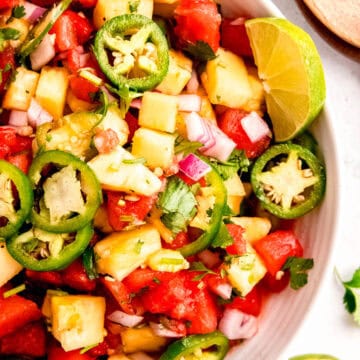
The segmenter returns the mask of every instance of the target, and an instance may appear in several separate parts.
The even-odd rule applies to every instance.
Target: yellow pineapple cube
[[[18,67],[16,70],[16,76],[14,80],[10,84],[4,96],[2,106],[6,109],[14,110],[27,111],[30,105],[31,100],[33,97],[37,88],[39,79],[39,75],[36,71],[29,70],[23,67]]]
[[[153,169],[157,167],[164,169],[168,168],[172,164],[174,155],[175,137],[174,135],[169,134],[162,132],[145,128],[139,128],[135,133],[133,137],[132,150],[132,154],[136,157],[142,157],[146,159],[146,165]]]
[[[207,62],[205,70],[201,75],[201,80],[204,87],[212,104],[219,104],[234,108],[240,108],[247,104],[252,96],[252,90],[248,75],[247,69],[242,58],[229,51],[219,48],[216,54],[216,58]]]
[[[224,264],[224,268],[226,272],[228,279],[230,283],[236,290],[240,292],[241,296],[246,296],[261,279],[266,275],[267,269],[260,256],[256,252],[248,241],[246,244],[246,253],[240,256],[236,257],[232,257],[229,262]]]
[[[121,332],[120,336],[122,341],[123,349],[124,353],[132,353],[140,351],[152,352],[161,350],[165,346],[167,342],[166,338],[157,336],[149,326],[138,328],[128,328]]]
[[[264,217],[248,217],[243,216],[239,217],[231,217],[230,219],[233,223],[241,226],[244,230],[243,236],[245,240],[252,244],[257,241],[266,236],[270,232],[272,225],[269,219]]]
[[[66,101],[67,92],[69,81],[69,73],[67,69],[63,67],[56,67],[44,66],[41,71],[39,80],[35,95],[36,99],[43,108],[53,116],[56,121],[63,116],[64,109]]]
[[[105,333],[104,325],[105,311],[105,298],[96,296],[82,295],[71,295],[67,296],[52,296],[50,300],[51,302],[51,310],[52,332],[54,336],[61,344],[65,351],[69,351],[93,345],[103,341]]]
[[[155,92],[145,92],[142,99],[142,104],[139,113],[139,125],[145,127],[156,130],[172,133],[176,130],[176,120],[178,109],[178,100],[176,96],[173,96]]]
[[[9,253],[6,248],[5,242],[0,242],[0,268],[2,269],[0,273],[0,287],[7,283],[10,280],[22,270],[24,268],[17,261],[13,259]]]
[[[143,15],[152,18],[153,10],[153,0],[136,0],[138,1],[130,0],[98,0],[93,13],[93,19],[96,29],[102,27],[105,22],[116,16],[131,13],[135,13]]]
[[[177,7],[180,1],[181,0],[154,0],[154,14],[165,18],[169,18],[173,17],[175,8]]]
[[[137,268],[145,263],[150,255],[161,249],[161,242],[160,235],[156,228],[150,224],[146,224],[134,229],[126,231],[115,232],[106,237],[102,240],[96,243],[94,250],[96,261],[96,266],[99,273],[109,275],[120,281]]]
[[[169,68],[168,72],[166,76],[161,83],[157,86],[157,90],[165,94],[172,95],[177,95],[181,93],[185,86],[191,78],[192,70],[192,61],[188,58],[181,52],[170,49],[169,52]]]
[[[240,210],[241,203],[246,193],[242,182],[237,174],[235,174],[235,175],[223,182],[227,190],[227,203],[230,208],[234,214],[239,214]]]

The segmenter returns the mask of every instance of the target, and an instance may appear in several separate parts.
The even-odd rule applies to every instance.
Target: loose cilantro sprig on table
[[[283,266],[281,270],[289,270],[290,274],[290,287],[295,290],[297,290],[307,284],[308,280],[308,276],[307,271],[313,268],[314,263],[313,259],[309,259],[297,257],[289,257]]]
[[[345,289],[345,292],[343,297],[343,301],[346,309],[353,317],[356,323],[360,325],[360,268],[355,270],[355,271],[350,281],[343,281],[338,274],[338,276],[341,282]]]

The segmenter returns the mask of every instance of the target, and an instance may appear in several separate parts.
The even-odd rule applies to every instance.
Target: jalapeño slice
[[[323,198],[325,193],[326,175],[324,166],[316,156],[309,150],[302,146],[290,143],[286,143],[272,146],[256,160],[252,169],[251,176],[251,183],[255,194],[260,201],[262,206],[271,213],[281,218],[288,219],[292,219],[300,217],[315,208]]]
[[[108,78],[117,88],[121,89],[126,88],[131,90],[140,92],[152,89],[161,82],[167,73],[169,65],[169,59],[167,39],[157,24],[148,17],[138,14],[125,14],[113,18],[106,22],[102,28],[98,31],[95,39],[94,52],[100,66],[102,70]]]
[[[102,200],[101,188],[98,180],[89,166],[77,157],[69,153],[58,150],[49,150],[39,154],[33,161],[28,174],[32,187],[35,193],[31,216],[34,226],[43,230],[56,233],[67,233],[76,231],[82,228],[92,220]]]
[[[0,238],[6,238],[13,235],[21,226],[25,221],[30,213],[33,202],[33,194],[30,182],[24,173],[14,165],[4,160],[0,160]]]
[[[14,259],[26,268],[36,271],[46,271],[59,270],[65,268],[85,251],[93,235],[92,225],[88,224],[77,232],[69,233],[51,233],[34,227],[21,234],[16,234],[7,240],[7,249]]]

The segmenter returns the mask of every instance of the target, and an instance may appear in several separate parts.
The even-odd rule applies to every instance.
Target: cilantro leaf
[[[119,106],[122,116],[125,117],[125,115],[129,109],[130,107],[131,101],[136,98],[142,96],[142,94],[131,90],[130,89],[127,85],[125,85],[119,88],[114,87],[109,84],[105,84],[106,88],[111,92],[119,96],[120,98],[120,106]]]
[[[195,197],[190,188],[186,183],[176,176],[173,176],[168,179],[165,191],[160,194],[158,202],[158,206],[162,209],[163,214],[161,218],[164,224],[175,233],[185,230],[189,220],[193,218],[197,211],[196,207],[197,203]]]
[[[218,247],[225,248],[233,244],[234,240],[230,233],[229,232],[225,224],[223,222],[220,227],[219,231],[212,243],[212,247]]]
[[[18,5],[20,6],[15,6],[12,10],[12,12],[11,17],[19,19],[25,16],[26,14],[25,7],[22,5]]]
[[[7,40],[15,40],[19,39],[20,35],[20,31],[16,29],[12,28],[1,28],[0,31],[0,51],[2,51],[5,49]]]
[[[196,59],[202,61],[207,61],[216,58],[216,55],[213,50],[208,43],[200,40],[194,44],[190,43],[185,47],[184,51],[188,52],[191,55]]]
[[[190,153],[195,153],[199,148],[203,146],[203,144],[199,142],[192,142],[186,139],[179,135],[178,135],[175,141],[175,153],[178,154],[183,153],[184,157]]]
[[[297,290],[307,284],[308,278],[307,270],[309,270],[313,268],[314,263],[313,259],[309,259],[297,257],[289,257],[283,266],[282,270],[290,270],[290,286],[292,289]]]
[[[360,271],[359,267],[354,273],[352,278],[350,281],[342,282],[345,289],[343,300],[346,309],[349,313],[353,315],[355,321],[360,325]]]
[[[247,172],[250,164],[249,160],[246,156],[244,150],[235,149],[231,154],[229,158],[226,162],[214,162],[210,163],[216,168],[223,180],[227,180],[239,172]]]
[[[194,262],[192,263],[191,264],[190,271],[194,271],[203,272],[200,274],[196,275],[193,279],[193,281],[199,281],[208,274],[212,274],[216,275],[217,274],[213,271],[209,269],[201,262]]]
[[[132,0],[134,1],[130,1],[128,6],[129,6],[130,13],[136,13],[138,10],[138,8],[140,4],[140,0]]]

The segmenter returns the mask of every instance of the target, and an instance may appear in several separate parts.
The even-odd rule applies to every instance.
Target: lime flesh
[[[326,91],[325,78],[320,56],[312,39],[306,32],[286,19],[276,18],[257,18],[246,21],[246,27],[254,57],[265,91],[265,97],[267,109],[272,122],[275,141],[280,142],[290,140],[306,129],[317,116],[325,103]]]

